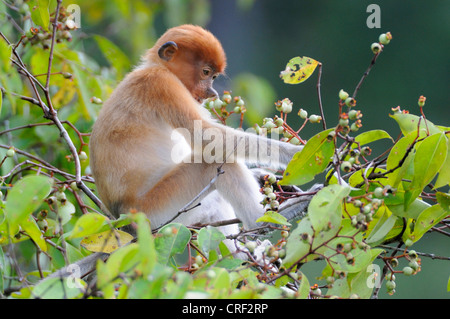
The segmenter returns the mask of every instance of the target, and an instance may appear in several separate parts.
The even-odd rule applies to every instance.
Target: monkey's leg
[[[230,203],[236,215],[244,224],[246,228],[257,226],[255,220],[264,213],[262,207],[259,203],[262,199],[262,194],[259,193],[259,186],[256,180],[249,170],[243,164],[235,163],[227,163],[222,166],[223,173],[218,176],[214,184],[210,183],[218,174],[219,164],[195,163],[181,163],[162,178],[152,189],[136,199],[136,203],[131,203],[130,207],[146,212],[152,223],[153,228],[158,227],[172,218],[203,190],[203,194],[190,207],[194,207],[212,191],[217,189],[224,199]],[[184,224],[190,224],[201,223],[203,218],[202,214],[209,214],[200,208],[183,213],[175,220]]]

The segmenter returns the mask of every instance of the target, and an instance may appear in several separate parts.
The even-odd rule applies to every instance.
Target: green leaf
[[[138,268],[141,270],[144,277],[150,274],[155,266],[157,261],[157,255],[155,245],[154,238],[151,231],[150,223],[148,219],[145,214],[141,213],[133,214],[131,216],[137,224],[137,234],[139,246],[138,254],[141,262]]]
[[[137,243],[132,243],[122,247],[112,253],[108,259],[105,264],[101,262],[102,266],[98,267],[97,271],[98,275],[98,287],[104,287],[113,280],[121,273],[125,273],[135,268],[139,261],[137,257],[139,248]]]
[[[439,171],[439,174],[437,179],[435,183],[435,189],[442,187],[446,185],[450,185],[450,140],[448,137],[447,139],[447,152],[446,159],[444,163]]]
[[[417,146],[416,154],[414,158],[414,174],[412,182],[410,186],[405,193],[405,207],[407,208],[420,194],[426,185],[430,183],[440,169],[444,162],[447,154],[447,147],[445,134],[439,133],[428,137]]]
[[[389,116],[395,120],[396,120],[404,136],[407,136],[409,133],[418,131],[419,121],[420,120],[419,136],[421,138],[427,135],[427,127],[430,134],[440,133],[440,130],[431,122],[427,120],[425,125],[425,120],[419,118],[421,117],[411,114],[406,114],[397,112]]]
[[[302,185],[313,180],[315,176],[325,170],[332,158],[335,148],[335,144],[333,140],[331,141],[327,138],[329,133],[335,129],[330,129],[325,131],[324,131],[317,134],[309,140],[302,150],[295,155],[288,165],[285,171],[282,180],[278,183],[281,185]]]
[[[376,141],[382,139],[390,139],[393,141],[392,137],[389,134],[383,130],[373,130],[362,133],[355,137],[355,142],[359,143],[360,146]]]
[[[83,247],[92,252],[99,252],[110,253],[114,251],[132,241],[134,237],[128,233],[120,230],[109,230],[104,232],[99,233],[85,237],[80,243]]]
[[[46,252],[47,252],[47,244],[40,229],[35,220],[33,217],[29,216],[28,218],[20,223],[20,226],[27,234],[40,249],[41,251]]]
[[[450,275],[449,278],[447,286],[447,292],[450,292]]]
[[[437,192],[436,195],[437,202],[447,211],[450,211],[450,194],[441,192]]]
[[[64,203],[58,202],[60,201],[57,202],[58,210],[57,210],[59,218],[61,219],[61,224],[64,225],[68,223],[71,220],[72,216],[76,211],[76,209],[74,205],[70,202],[66,200]]]
[[[11,61],[10,61],[12,53],[12,46],[7,43],[3,38],[0,38],[0,56],[1,68],[6,74],[11,68]],[[1,99],[0,97],[0,101],[1,103]],[[1,104],[0,102],[0,106],[1,108]]]
[[[76,238],[80,238],[92,235],[101,232],[101,228],[103,224],[107,219],[107,217],[96,213],[89,213],[80,217],[77,221],[69,237],[70,239]]]
[[[307,215],[306,217],[302,219],[298,225],[291,233],[287,240],[286,249],[286,256],[283,260],[283,265],[287,268],[296,262],[305,262],[312,259],[317,258],[317,256],[308,256],[311,249],[311,245],[308,241],[303,239],[303,236],[314,236],[314,232],[311,223],[310,219]],[[335,232],[330,236],[330,237],[334,236]],[[315,245],[318,241],[314,240]]]
[[[285,70],[280,72],[280,77],[285,83],[290,84],[296,84],[301,83],[307,80],[314,72],[316,68],[319,64],[319,62],[311,58],[307,57],[295,57],[290,60],[286,66]]]
[[[300,299],[305,299],[309,298],[310,290],[310,286],[308,278],[307,278],[301,271],[299,275],[300,284],[299,284],[297,292],[299,300]]]
[[[163,227],[158,231],[158,235],[155,239],[155,246],[158,256],[158,262],[162,264],[167,264],[171,257],[184,251],[191,238],[191,233],[188,228],[181,224],[177,223],[173,223],[167,225]]]
[[[46,30],[48,31],[49,30],[50,20],[49,5],[50,1],[48,0],[30,0],[29,5],[31,13],[31,17],[34,23],[42,27]]]
[[[216,228],[211,226],[207,226],[207,227],[202,228],[199,232],[197,237],[199,244],[201,250],[206,254],[207,254],[212,250],[214,250],[218,248],[221,241],[225,240],[225,235]]]
[[[396,215],[392,214],[389,216],[386,209],[384,209],[384,213],[382,218],[380,218],[368,237],[367,236],[366,243],[369,244],[377,244],[383,241],[388,233],[389,233],[394,226],[398,218]]]
[[[287,218],[278,213],[274,211],[268,211],[264,213],[264,215],[257,219],[256,222],[261,222],[272,223],[282,225],[286,225],[290,226],[291,225],[287,220]]]
[[[405,208],[404,201],[405,192],[402,190],[398,190],[394,195],[389,195],[385,199],[385,203],[391,212],[395,215],[399,217],[404,217],[408,218],[417,219],[417,218],[421,212],[430,206],[429,204],[419,199],[415,199],[407,208]]]
[[[17,182],[9,192],[5,206],[6,217],[12,233],[20,223],[24,222],[27,218],[31,214],[40,207],[44,200],[50,193],[52,184],[52,180],[48,177],[37,175],[31,175],[23,178]]]
[[[6,272],[7,267],[6,260],[4,254],[3,249],[0,248],[0,292],[4,293],[4,275],[5,277],[7,273]]]
[[[125,73],[129,71],[131,64],[127,56],[121,49],[108,39],[99,35],[94,35],[93,38],[97,43],[101,51],[110,64],[116,71],[118,74],[118,78],[121,78]]]
[[[437,204],[424,210],[418,217],[416,221],[413,233],[411,238],[416,242],[430,229],[448,215],[448,211],[444,210],[441,205]]]
[[[55,277],[40,281],[33,289],[32,294],[33,298],[46,299],[73,299],[82,296],[84,289],[86,289],[87,285],[85,282],[74,277],[62,278],[56,277]]]
[[[351,188],[337,184],[333,184],[325,187],[318,192],[312,199],[308,208],[308,215],[315,233],[319,232],[326,228],[339,228],[341,221],[341,210],[342,200],[348,196]]]
[[[411,146],[415,139],[417,135],[416,131],[410,133],[406,136],[402,138],[394,145],[389,154],[387,160],[387,170],[393,169],[397,167],[406,154],[407,151]],[[412,149],[404,161],[401,167],[396,169],[388,175],[388,184],[393,187],[397,187],[402,180],[411,165],[413,165],[413,160],[415,155],[415,151],[416,150]]]

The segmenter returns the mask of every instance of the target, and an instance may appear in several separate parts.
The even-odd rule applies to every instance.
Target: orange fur
[[[246,142],[245,160],[249,160],[249,145],[261,146],[266,144],[279,146],[281,151],[280,165],[285,165],[299,148],[292,145],[233,130],[212,121],[198,102],[215,94],[212,84],[217,74],[225,72],[226,58],[220,42],[209,32],[198,26],[184,25],[168,30],[144,56],[142,65],[127,75],[105,103],[93,128],[90,142],[91,156],[91,167],[100,197],[112,214],[117,216],[133,209],[144,212],[149,216],[153,227],[157,227],[174,216],[177,212],[206,186],[216,174],[218,164],[226,160],[228,154],[217,155],[216,163],[176,164],[171,160],[171,152],[175,144],[171,138],[172,130],[179,128],[187,129],[193,137],[194,121],[201,121],[203,131],[213,128],[223,135],[230,134],[237,141],[241,140]],[[257,184],[246,167],[239,163],[227,164],[222,168],[226,171],[203,198],[210,198],[210,204],[204,207],[214,207],[213,196],[217,203],[221,202],[218,198],[223,198],[230,203],[237,216],[243,221],[245,226],[251,226],[263,210],[259,203],[261,199]],[[201,217],[210,214],[209,219],[213,219],[211,210],[205,211],[198,208],[198,213],[189,213],[194,220],[185,219],[186,223],[201,222]],[[217,219],[229,215],[220,211],[225,207],[217,207]],[[219,191],[220,197],[207,195],[215,190]],[[202,141],[202,149],[206,146],[208,141]],[[193,147],[192,139],[186,143]]]

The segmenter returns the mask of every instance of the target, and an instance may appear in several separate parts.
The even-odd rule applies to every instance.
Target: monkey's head
[[[216,77],[224,72],[226,65],[226,56],[220,42],[213,34],[199,26],[189,25],[182,25],[168,30],[163,34],[150,51],[150,57],[154,59],[159,59],[172,73],[176,75],[191,93],[194,98],[200,102],[207,98],[219,96],[212,86],[213,82]]]

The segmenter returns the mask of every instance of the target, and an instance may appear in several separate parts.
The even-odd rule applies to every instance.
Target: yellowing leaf
[[[307,57],[295,57],[290,60],[287,65],[285,70],[280,72],[280,77],[285,83],[290,84],[297,84],[303,82],[309,78],[314,72],[316,68],[319,64],[319,62],[311,58]]]
[[[83,239],[80,244],[89,251],[94,252],[99,252],[110,253],[130,242],[134,237],[128,233],[119,230],[111,231],[109,230],[104,232],[89,236]]]

